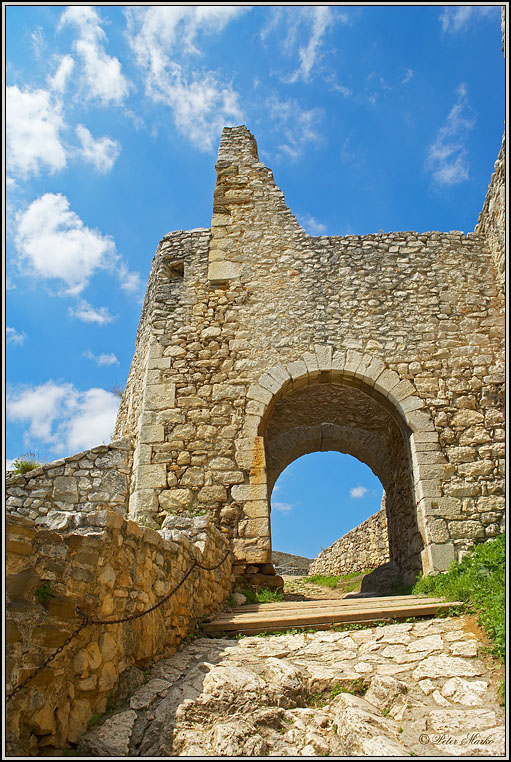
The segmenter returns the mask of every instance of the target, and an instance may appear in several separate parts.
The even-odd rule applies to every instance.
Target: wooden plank
[[[370,609],[364,608],[346,610],[332,609],[323,610],[319,609],[307,612],[293,612],[261,616],[233,616],[229,619],[219,619],[203,625],[203,629],[206,633],[243,631],[260,628],[260,630],[287,629],[297,626],[310,626],[359,622],[368,622],[384,619],[395,619],[419,616],[434,615],[440,611],[445,611],[454,605],[459,605],[459,602],[445,602],[430,602],[421,604],[385,606]]]
[[[445,598],[440,598],[404,596],[400,599],[379,598],[369,601],[362,599],[350,599],[350,601],[330,599],[320,601],[294,602],[284,602],[272,604],[259,604],[251,606],[240,606],[225,612],[221,612],[204,621],[210,621],[222,619],[231,619],[232,617],[263,616],[296,612],[298,614],[305,612],[328,609],[339,611],[349,611],[353,609],[376,610],[394,605],[419,605],[429,603],[445,603]]]

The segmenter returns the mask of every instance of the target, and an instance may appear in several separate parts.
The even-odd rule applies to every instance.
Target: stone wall
[[[167,234],[158,248],[151,274],[143,337],[147,352],[136,355],[115,434],[136,436],[130,516],[159,523],[169,510],[178,513],[198,505],[207,507],[216,523],[229,531],[237,564],[264,564],[271,560],[270,494],[273,483],[288,462],[308,452],[331,448],[360,457],[379,475],[387,494],[391,556],[413,579],[419,571],[440,570],[476,540],[498,534],[504,505],[504,298],[486,236],[477,233],[408,231],[361,236],[309,237],[298,224],[268,168],[259,161],[255,139],[245,127],[225,128],[219,150],[211,229]],[[137,415],[128,415],[129,399],[138,398]],[[293,411],[293,426],[284,413],[287,406]],[[313,425],[303,421],[304,413],[313,415]]]
[[[6,523],[7,536],[6,667],[7,694],[33,672],[79,625],[82,619],[76,612],[77,605],[92,618],[112,620],[142,612],[159,601],[180,583],[195,559],[209,568],[219,563],[228,549],[226,538],[205,518],[181,519],[177,526],[170,519],[161,533],[142,527],[112,511],[98,511],[90,513],[73,512],[73,527],[57,531],[35,525],[35,521],[19,516],[9,516]],[[35,755],[62,748],[78,739],[95,713],[103,713],[109,696],[114,695],[121,676],[132,667],[149,664],[155,656],[174,652],[199,619],[222,605],[231,589],[231,562],[229,557],[216,571],[194,570],[175,594],[158,609],[133,621],[121,624],[88,626],[38,675],[8,701],[7,726],[8,747],[11,754]],[[44,520],[51,526],[52,513]]]
[[[313,560],[309,568],[309,574],[341,575],[368,569],[374,569],[390,561],[385,501],[383,499],[381,509],[320,553],[317,558]]]
[[[498,158],[495,164],[495,170],[492,176],[483,208],[479,216],[475,232],[485,237],[495,263],[501,286],[505,286],[506,266],[506,169],[505,134],[504,134]]]
[[[51,512],[58,512],[63,526],[68,522],[70,512],[90,512],[105,508],[127,515],[133,455],[133,442],[129,436],[106,445],[101,445],[91,449],[44,465],[27,473],[18,475],[8,474],[6,482],[6,508],[9,514],[28,517],[37,521]]]

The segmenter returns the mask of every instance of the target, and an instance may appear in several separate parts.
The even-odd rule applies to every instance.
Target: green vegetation
[[[48,581],[41,584],[35,591],[35,596],[39,602],[39,603],[43,604],[47,602],[51,598],[57,597],[51,590],[50,585]]]
[[[435,596],[443,596],[449,600],[465,601],[478,615],[479,622],[485,630],[493,645],[493,653],[500,659],[504,659],[505,647],[505,533],[494,539],[477,545],[459,562],[452,562],[447,572],[420,578],[412,590],[416,594],[425,594]]]
[[[94,713],[90,719],[88,723],[88,728],[92,728],[95,724],[96,725],[103,715],[102,713]]]
[[[30,452],[26,454],[21,456],[14,460],[12,466],[12,470],[15,475],[23,474],[40,467],[42,463],[36,456],[34,452]]]
[[[257,589],[249,588],[244,588],[239,591],[247,598],[247,603],[251,604],[262,603],[268,603],[282,601],[283,599],[283,593],[279,590],[272,590],[268,588],[261,588]]]
[[[311,706],[318,709],[322,708],[339,694],[348,693],[358,696],[363,696],[367,691],[370,685],[363,678],[358,678],[353,680],[343,682],[345,684],[337,683],[329,690],[320,690],[305,697],[305,702],[307,706]]]
[[[343,583],[347,582],[365,575],[373,571],[373,569],[362,569],[364,570],[356,571],[342,575],[325,575],[317,574],[302,578],[302,582],[309,584],[315,584],[335,589],[339,583]],[[353,588],[357,586],[356,583]],[[344,584],[343,584],[343,588],[345,588]]]
[[[302,582],[309,584],[316,584],[321,586],[328,587],[334,589],[337,585],[338,580],[341,579],[337,576],[331,575],[330,576],[317,574],[319,575],[313,575],[309,577],[304,578]]]

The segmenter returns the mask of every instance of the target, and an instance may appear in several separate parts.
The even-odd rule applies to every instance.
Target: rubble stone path
[[[491,687],[492,674],[478,655],[482,642],[471,630],[471,617],[422,620],[349,631],[325,631],[232,639],[197,639],[170,657],[155,663],[146,675],[134,667],[125,674],[116,709],[81,737],[77,752],[83,756],[171,756],[378,756],[500,756],[505,754],[504,714]]]

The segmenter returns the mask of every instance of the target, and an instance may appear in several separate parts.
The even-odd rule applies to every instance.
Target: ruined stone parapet
[[[49,513],[56,511],[66,516],[78,512],[88,513],[104,508],[115,511],[123,515],[127,514],[133,455],[133,440],[129,437],[125,437],[104,445],[100,445],[91,449],[45,464],[36,469],[20,475],[8,475],[6,482],[6,509],[9,514],[23,516],[36,520],[43,518]]]
[[[381,509],[320,553],[311,563],[308,574],[341,575],[348,574],[352,572],[376,568],[390,561],[387,520],[384,504]]]
[[[229,551],[226,539],[206,518],[190,519],[180,530],[167,528],[160,533],[127,520],[113,511],[97,511],[92,513],[74,513],[68,529],[53,529],[52,513],[46,519],[47,526],[40,528],[34,521],[18,516],[9,516],[6,523],[6,695],[33,673],[80,625],[82,618],[76,611],[77,606],[92,619],[113,620],[139,614],[160,601],[179,585],[195,561],[209,568],[218,565]],[[44,754],[47,749],[62,749],[78,740],[93,716],[104,713],[109,696],[114,696],[120,679],[133,667],[144,667],[157,657],[173,653],[199,620],[221,606],[231,589],[231,563],[230,554],[215,572],[195,568],[171,598],[152,612],[130,621],[111,625],[89,625],[79,633],[49,665],[9,700],[6,724],[7,747],[10,754],[34,756]]]

